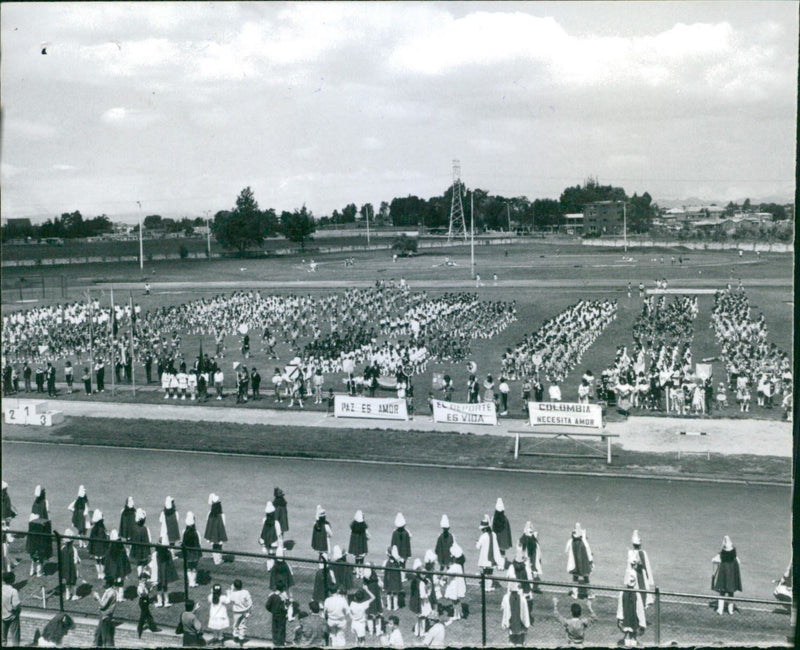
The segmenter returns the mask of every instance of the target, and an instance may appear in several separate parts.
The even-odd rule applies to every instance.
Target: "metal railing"
[[[586,644],[592,646],[616,646],[624,636],[617,624],[618,603],[624,587],[591,584],[574,599],[576,584],[541,580],[515,580],[496,570],[494,574],[463,574],[466,596],[454,601],[447,586],[455,577],[446,571],[424,570],[401,569],[402,579],[401,607],[390,611],[387,600],[387,569],[382,566],[286,555],[283,559],[290,569],[288,596],[300,610],[308,611],[311,600],[320,603],[340,586],[350,598],[363,586],[365,566],[376,572],[381,582],[371,590],[380,592],[369,614],[367,645],[381,645],[379,636],[390,616],[398,616],[405,646],[421,645],[424,639],[414,634],[432,626],[434,617],[444,623],[447,646],[493,647],[510,645],[509,631],[501,627],[502,603],[510,584],[519,584],[531,615],[525,645],[552,647],[568,644],[564,620],[570,618],[571,603],[582,605],[581,616],[587,619]],[[637,631],[640,645],[791,645],[786,640],[793,636],[794,617],[790,617],[790,605],[775,601],[739,598],[725,599],[721,615],[717,596],[663,592],[657,588],[652,591],[636,590],[649,604],[645,611],[646,627]],[[4,570],[13,569],[23,607],[67,612],[79,616],[98,616],[98,603],[90,594],[102,591],[103,583],[85,546],[88,537],[4,530]],[[169,550],[174,559],[175,575],[171,576],[166,591],[170,607],[157,607],[153,586],[150,609],[158,625],[174,629],[187,599],[200,603],[199,619],[207,621],[209,595],[214,584],[221,584],[224,593],[238,577],[253,598],[253,609],[247,625],[247,638],[271,640],[271,616],[263,606],[276,584],[275,559],[264,554],[225,550],[214,560],[212,548],[204,547],[197,569],[196,586],[190,586],[188,561],[181,547],[123,541],[128,555],[133,547],[148,547],[148,559],[160,548]],[[121,586],[124,598],[117,606],[115,617],[135,623],[139,618],[137,569],[134,560]],[[426,580],[431,593],[431,615],[423,617],[411,610],[410,586],[418,579]],[[81,559],[74,577],[64,563],[60,549],[71,540]],[[292,641],[296,623],[290,623],[286,640]],[[356,639],[348,627],[347,645],[356,645]],[[554,598],[558,599],[558,616],[554,611]],[[34,558],[39,560],[40,576]]]

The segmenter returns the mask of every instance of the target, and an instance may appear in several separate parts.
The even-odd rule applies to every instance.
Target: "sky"
[[[691,197],[720,200],[794,196],[798,49],[798,3],[793,1],[715,2],[495,2],[4,3],[0,6],[2,129],[0,212],[3,218],[53,216],[68,211],[130,219],[138,213],[196,217],[232,207],[241,188],[251,186],[261,207],[292,211],[304,204],[318,217],[350,204],[379,203],[399,196],[439,196],[452,182],[454,158],[459,160],[465,186],[501,195],[557,198],[565,187],[582,183],[588,177],[667,200]]]

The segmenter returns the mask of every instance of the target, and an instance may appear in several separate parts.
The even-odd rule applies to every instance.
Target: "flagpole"
[[[133,396],[135,397],[136,393],[135,378],[135,367],[134,344],[134,323],[135,315],[132,297],[132,293],[131,291],[130,296],[130,345],[131,377]]]
[[[113,285],[110,289],[110,303],[111,307],[110,312],[110,325],[111,343],[110,348],[111,360],[110,358],[111,365],[112,395],[116,395],[116,386],[115,384],[116,368],[114,355],[116,342],[116,336],[114,330],[116,322],[116,313],[114,308],[113,289]]]
[[[472,279],[475,279],[475,272],[474,249],[474,192],[470,193],[471,202],[470,200],[471,208],[471,222],[470,233],[471,237],[470,241],[471,269]]]

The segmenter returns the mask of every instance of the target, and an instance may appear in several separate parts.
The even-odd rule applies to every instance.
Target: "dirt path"
[[[188,404],[161,404],[157,405],[65,400],[49,400],[49,409],[61,411],[68,416],[138,419],[226,422],[244,424],[265,424],[281,426],[301,426],[355,429],[379,429],[405,431],[427,431],[471,433],[477,435],[514,436],[516,430],[524,431],[528,426],[521,420],[500,420],[496,426],[436,424],[427,415],[407,421],[392,421],[350,418],[338,419],[317,411],[254,409],[239,409],[232,407],[212,407]],[[622,422],[608,422],[605,431],[620,437],[613,441],[625,449],[633,451],[675,453],[707,452],[726,455],[744,454],[790,458],[792,454],[793,439],[791,423],[763,420],[658,418],[654,417],[632,417]]]

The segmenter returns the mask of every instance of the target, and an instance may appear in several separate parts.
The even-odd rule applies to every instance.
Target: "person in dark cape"
[[[505,556],[505,551],[514,546],[509,522],[505,513],[504,504],[502,498],[498,498],[492,520],[492,529],[496,535],[501,554]]]
[[[8,484],[4,481],[2,481],[2,496],[0,502],[0,518],[4,526],[9,527],[12,519],[17,516],[17,512],[13,505],[8,490]]]
[[[146,514],[143,509],[137,508],[135,515],[135,524],[130,534],[129,541],[131,542],[129,554],[131,563],[136,566],[137,575],[141,575],[142,572],[151,560],[151,548],[149,545],[151,541],[149,530],[146,525]]]
[[[625,580],[625,589],[619,592],[617,611],[616,615],[618,628],[624,633],[622,644],[626,647],[636,647],[638,643],[637,639],[644,633],[647,627],[644,602],[641,594],[638,590],[636,573],[632,570],[628,570]]]
[[[352,567],[347,564],[347,556],[338,545],[334,547],[330,565],[336,579],[337,589],[343,589],[345,593],[349,593],[353,588],[354,577]]]
[[[34,501],[32,505],[31,512],[37,515],[41,520],[49,520],[49,503],[46,497],[46,490],[39,485],[37,485],[34,491]]]
[[[133,497],[129,495],[121,511],[118,533],[120,538],[127,541],[131,538],[136,522],[136,508],[134,502]]]
[[[507,590],[501,602],[501,610],[502,614],[501,627],[508,631],[510,643],[515,646],[524,646],[526,634],[531,623],[528,603],[521,587],[520,583],[510,581],[506,583]],[[517,578],[513,564],[509,569],[507,577]]]
[[[87,511],[89,502],[84,485],[80,485],[76,499],[67,508],[72,512],[71,521],[78,537],[85,537],[87,528]],[[86,547],[86,542],[78,541],[77,546],[82,547]]]
[[[208,500],[210,506],[210,510],[206,525],[204,538],[212,544],[212,557],[215,565],[222,564],[222,549],[223,543],[228,541],[226,530],[226,523],[220,499],[218,495],[211,493]]]
[[[106,581],[111,580],[111,584],[116,590],[116,599],[121,602],[124,598],[124,582],[126,578],[131,572],[131,566],[122,540],[119,539],[118,531],[114,528],[110,534],[106,550],[106,554],[104,560],[104,569]]]
[[[37,514],[32,512],[29,516],[28,531],[28,535],[26,535],[26,549],[31,559],[30,575],[39,577],[43,576],[43,565],[53,554],[53,543],[51,522],[47,519],[41,519]]]
[[[725,596],[733,597],[737,591],[742,591],[742,585],[739,561],[736,550],[727,534],[723,539],[721,551],[711,560],[714,568],[712,578],[712,589],[719,594],[717,613],[721,615],[725,612]],[[730,601],[726,604],[729,615],[734,613],[734,603]]]
[[[394,521],[395,529],[392,534],[390,546],[397,547],[398,552],[402,562],[402,567],[405,568],[407,560],[411,557],[412,553],[411,548],[411,534],[406,528],[406,521],[402,513],[398,513]]]
[[[325,554],[322,554],[316,571],[314,577],[312,599],[321,606],[327,597],[336,592],[336,579]]]
[[[160,532],[159,536],[164,539],[166,544],[173,545],[179,545],[181,538],[179,524],[179,516],[174,499],[168,495],[165,500],[165,504],[159,516],[160,528]]]
[[[325,511],[319,504],[316,509],[316,520],[312,528],[311,548],[321,554],[329,555],[331,551],[330,542],[332,534],[332,530],[330,525],[327,521]]]
[[[541,578],[542,572],[541,551],[541,547],[539,543],[538,534],[534,529],[532,524],[529,520],[525,525],[523,532],[519,539],[518,544],[521,548],[525,557],[525,561],[528,565],[534,582],[533,593],[542,593],[537,584]]]
[[[274,494],[272,502],[275,509],[275,515],[277,520],[280,524],[282,533],[285,534],[289,531],[288,508],[284,492],[278,486],[274,490]]]
[[[567,571],[571,576],[576,586],[571,590],[571,594],[574,599],[580,598],[585,599],[589,597],[588,589],[584,585],[588,585],[593,566],[593,556],[586,536],[586,532],[579,523],[576,523],[566,547],[566,552],[568,556]]]
[[[265,514],[259,539],[259,542],[267,556],[267,569],[271,570],[274,556],[277,549],[283,542],[282,529],[281,525],[276,516],[276,509],[272,501],[268,501],[265,510]]]
[[[368,552],[368,541],[369,537],[368,526],[364,519],[363,512],[359,509],[355,514],[354,519],[350,525],[351,532],[349,541],[348,552],[354,556],[355,565],[363,565],[365,557]],[[360,566],[356,570],[356,576],[360,578],[362,573]]]
[[[190,588],[197,587],[197,575],[198,565],[202,555],[200,540],[196,527],[195,517],[191,511],[186,513],[185,522],[185,526],[181,542],[181,553],[187,565],[187,576]]]
[[[447,569],[451,561],[451,548],[455,542],[455,538],[450,531],[450,523],[447,514],[443,514],[440,523],[442,531],[437,539],[435,548],[435,552],[441,572]]]
[[[102,511],[96,508],[93,512],[91,521],[92,525],[89,534],[89,539],[88,550],[89,554],[95,561],[95,566],[98,580],[104,580],[105,575],[104,560],[108,545],[108,535],[106,529]]]

